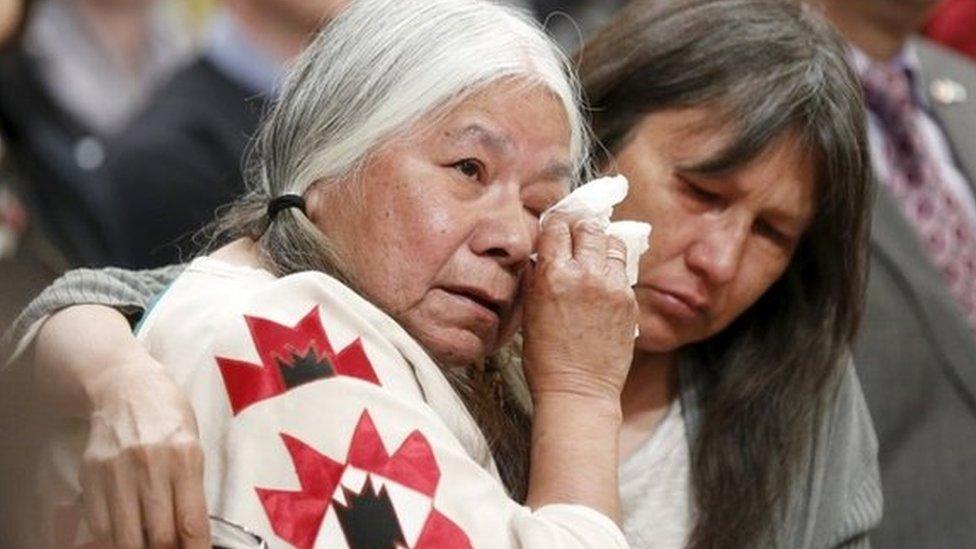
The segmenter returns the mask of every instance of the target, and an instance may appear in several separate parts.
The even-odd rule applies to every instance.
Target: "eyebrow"
[[[473,140],[497,152],[504,153],[510,152],[513,147],[510,138],[488,129],[480,124],[474,123],[466,126],[458,130],[447,132],[448,137],[456,142]]]
[[[569,164],[557,160],[553,160],[546,165],[540,173],[545,180],[571,180],[574,175],[574,170]]]
[[[491,130],[478,123],[472,123],[458,130],[446,132],[447,136],[455,142],[460,142],[473,140],[501,154],[510,153],[514,148],[512,140],[506,136]],[[539,178],[546,180],[571,180],[574,176],[574,169],[570,164],[557,160],[552,160],[539,173]]]

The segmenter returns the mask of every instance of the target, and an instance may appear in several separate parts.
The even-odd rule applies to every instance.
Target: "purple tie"
[[[868,107],[875,115],[887,137],[886,157],[891,170],[888,179],[882,182],[901,205],[902,211],[916,231],[933,265],[941,272],[952,295],[961,308],[976,337],[976,226],[944,183],[915,122],[916,107],[913,98],[911,77],[906,70],[874,62],[861,76]]]

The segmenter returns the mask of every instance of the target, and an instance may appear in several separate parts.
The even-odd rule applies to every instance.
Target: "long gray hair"
[[[711,129],[728,130],[735,136],[724,150],[696,170],[720,176],[747,164],[784,137],[796,137],[813,160],[818,195],[814,219],[802,238],[784,275],[748,310],[718,335],[685,350],[703,378],[702,423],[692,446],[692,478],[697,509],[691,548],[768,546],[786,523],[790,499],[801,487],[796,483],[823,418],[823,408],[847,363],[846,353],[860,319],[865,274],[871,178],[861,97],[856,78],[846,62],[843,43],[822,18],[802,3],[786,0],[641,0],[633,2],[582,49],[580,73],[588,99],[593,103],[593,131],[606,149],[598,151],[604,163],[612,167],[612,154],[624,146],[641,120],[651,112],[703,106],[712,114]]]
[[[579,88],[566,59],[531,17],[512,8],[482,0],[356,0],[320,33],[290,71],[274,104],[249,152],[245,180],[248,192],[221,216],[211,238],[210,247],[244,235],[257,241],[264,265],[279,275],[311,270],[328,273],[355,289],[327,237],[296,209],[285,210],[271,223],[265,213],[270,199],[286,194],[302,194],[314,183],[354,179],[377,147],[427,126],[476,93],[501,80],[548,89],[564,106],[570,130],[570,156],[579,174],[586,170],[590,134],[579,110]],[[527,472],[527,416],[499,376],[453,369],[444,372],[484,431],[503,479],[514,497],[524,498]],[[357,200],[354,184],[349,200]]]
[[[482,0],[356,0],[322,31],[291,69],[249,152],[245,173],[247,195],[232,206],[219,225],[223,238],[245,235],[257,238],[268,265],[279,274],[316,269],[344,279],[341,266],[326,237],[295,209],[285,211],[269,227],[263,210],[271,198],[290,193],[302,195],[311,184],[354,177],[369,155],[382,144],[431,123],[476,92],[503,79],[547,87],[564,105],[571,131],[571,159],[581,169],[588,153],[588,131],[579,110],[578,86],[563,55],[529,16],[509,7]]]

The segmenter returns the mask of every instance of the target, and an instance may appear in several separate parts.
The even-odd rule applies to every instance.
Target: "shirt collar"
[[[911,84],[913,99],[916,105],[924,109],[928,109],[929,105],[927,96],[924,87],[924,81],[921,74],[920,62],[914,45],[909,41],[897,54],[885,61],[876,61],[856,46],[850,43],[847,44],[849,57],[852,66],[858,76],[863,78],[869,67],[873,64],[882,64],[893,70],[901,71],[907,74]]]
[[[284,68],[285,62],[251,38],[234,17],[225,9],[219,11],[212,20],[210,31],[210,43],[204,54],[224,75],[252,92],[272,96],[276,94]]]

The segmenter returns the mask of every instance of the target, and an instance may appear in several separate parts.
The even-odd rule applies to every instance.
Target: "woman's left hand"
[[[538,244],[538,262],[526,276],[526,299],[523,325],[526,374],[534,397],[552,393],[567,393],[617,401],[632,360],[637,310],[635,298],[626,276],[626,248],[620,240],[608,235],[593,221],[579,221],[570,226],[565,219],[551,218],[546,220]]]

